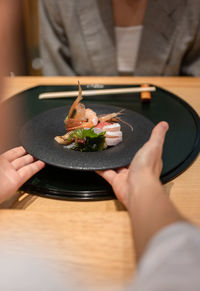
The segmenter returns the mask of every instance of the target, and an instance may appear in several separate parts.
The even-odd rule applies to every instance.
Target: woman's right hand
[[[29,154],[27,154],[24,148],[20,146],[12,149],[0,155],[0,203],[10,198],[24,183],[45,166],[44,162],[34,159],[34,157]]]

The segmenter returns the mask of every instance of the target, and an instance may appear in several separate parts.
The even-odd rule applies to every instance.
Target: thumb
[[[169,128],[169,126],[167,122],[163,121],[159,123],[158,123],[154,128],[151,135],[150,140],[149,140],[151,144],[158,148],[162,151],[163,146],[166,134]]]

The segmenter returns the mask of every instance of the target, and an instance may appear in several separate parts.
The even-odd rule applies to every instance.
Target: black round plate
[[[54,139],[55,136],[62,135],[66,133],[64,124],[64,120],[69,110],[69,107],[64,106],[58,108],[52,109],[38,115],[28,122],[23,128],[21,134],[21,138],[22,144],[28,153],[50,165],[66,169],[87,171],[98,170],[102,170],[123,167],[129,165],[133,157],[138,150],[149,138],[154,125],[149,119],[138,113],[127,109],[121,114],[120,118],[125,122],[133,126],[133,132],[127,124],[120,122],[123,135],[123,141],[116,146],[104,150],[99,152],[81,152],[68,149],[64,146],[57,143]],[[93,109],[98,115],[103,114],[107,114],[115,112],[119,112],[122,108],[106,105],[98,105],[85,103],[86,107]]]
[[[164,146],[163,157],[163,169],[161,175],[161,179],[162,183],[169,182],[188,168],[198,155],[200,148],[200,120],[198,115],[192,107],[179,97],[168,91],[156,86],[156,91],[151,93],[152,97],[151,102],[146,104],[142,103],[140,98],[140,94],[122,94],[84,97],[84,101],[96,104],[112,105],[131,110],[145,116],[155,124],[162,120],[166,120],[169,124],[170,128],[167,134]],[[111,199],[115,197],[111,187],[107,182],[93,171],[83,171],[69,170],[53,166],[46,165],[45,168],[34,176],[21,187],[21,190],[34,194],[50,198],[66,200],[79,200],[83,201],[92,200],[100,200]],[[77,90],[77,85],[57,86],[38,86],[22,92],[5,101],[2,106],[6,112],[10,111],[16,115],[7,114],[6,126],[11,125],[11,128],[6,130],[15,133],[9,135],[10,140],[3,149],[1,147],[1,152],[13,147],[21,145],[19,134],[25,123],[32,119],[37,115],[48,110],[63,106],[71,106],[73,99],[69,98],[65,98],[46,100],[39,100],[38,95],[45,92],[68,91]],[[140,84],[136,85],[129,85],[101,85],[98,87],[107,89],[140,86]],[[98,89],[96,85],[84,85],[82,90],[87,90]]]

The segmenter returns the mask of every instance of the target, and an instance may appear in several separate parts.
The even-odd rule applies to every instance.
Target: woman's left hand
[[[165,122],[161,122],[155,126],[149,139],[137,153],[128,168],[124,168],[113,170],[97,171],[97,173],[105,179],[112,187],[117,197],[128,209],[131,205],[131,200],[136,189],[140,189],[145,187],[148,188],[150,184],[155,186],[159,181],[160,174],[162,169],[162,151],[166,133],[168,129],[168,124]]]

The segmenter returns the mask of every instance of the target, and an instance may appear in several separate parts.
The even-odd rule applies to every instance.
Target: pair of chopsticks
[[[129,93],[151,92],[152,92],[156,90],[156,87],[150,86],[146,86],[148,87],[133,87],[125,88],[107,89],[87,90],[82,90],[82,94],[83,96],[104,95],[118,94]],[[78,95],[78,91],[68,91],[64,92],[53,92],[43,93],[39,94],[39,99],[47,99],[62,98],[77,97]]]

